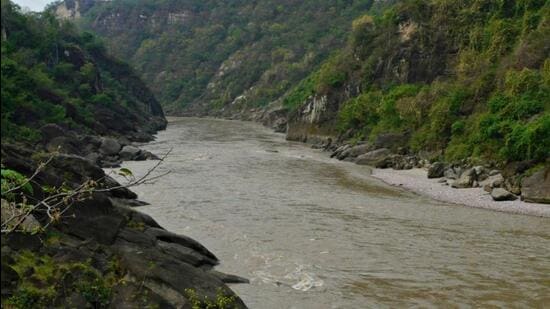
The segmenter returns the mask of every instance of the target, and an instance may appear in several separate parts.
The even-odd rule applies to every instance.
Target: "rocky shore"
[[[312,145],[313,148],[319,148],[329,152],[331,157],[336,159],[374,167],[373,176],[393,185],[399,186],[441,201],[469,206],[496,210],[514,213],[540,216],[550,216],[550,208],[544,204],[550,204],[550,166],[546,164],[536,164],[532,162],[514,162],[498,168],[494,164],[480,165],[473,165],[466,161],[451,164],[429,159],[429,154],[412,154],[400,146],[404,137],[397,134],[381,134],[374,143],[340,144],[333,144],[329,137],[325,142]]]
[[[421,168],[415,168],[407,170],[381,169],[373,169],[372,176],[394,186],[397,186],[442,202],[463,205],[467,206],[517,214],[545,217],[550,217],[550,206],[539,203],[528,203],[519,199],[508,201],[494,201],[490,193],[480,187],[460,189],[460,190],[455,189],[443,182],[444,178],[427,178],[428,170]]]
[[[65,196],[52,207],[38,207],[24,218],[23,222],[12,232],[3,231],[1,252],[2,258],[2,305],[18,308],[58,307],[77,308],[193,308],[210,305],[214,308],[245,308],[244,304],[226,284],[231,283],[245,283],[246,279],[217,272],[214,268],[219,262],[215,255],[196,241],[183,235],[177,235],[164,229],[153,219],[133,208],[143,204],[132,191],[118,183],[103,171],[102,167],[117,167],[122,160],[159,159],[155,155],[134,146],[132,142],[152,139],[150,132],[128,138],[122,135],[109,137],[77,134],[50,123],[40,129],[44,140],[32,148],[27,145],[2,144],[2,169],[15,171],[29,178],[32,189],[25,193],[20,188],[9,198],[3,194],[2,203],[3,229],[5,218],[24,215],[24,205],[32,204],[58,194]],[[81,190],[83,184],[90,184],[89,190]],[[82,194],[63,195],[63,192],[78,192]],[[48,162],[41,170],[38,162]]]

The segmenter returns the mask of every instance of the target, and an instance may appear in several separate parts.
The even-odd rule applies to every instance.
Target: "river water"
[[[173,150],[155,173],[171,172],[155,182],[134,188],[142,200],[152,204],[138,209],[155,218],[166,229],[193,237],[214,252],[222,262],[218,270],[250,278],[251,284],[231,285],[250,308],[344,308],[449,307],[453,308],[488,307],[542,308],[550,305],[550,219],[507,214],[440,203],[384,184],[370,177],[368,168],[331,159],[326,154],[301,144],[285,141],[283,136],[253,123],[209,119],[179,118],[171,120],[167,130],[159,133],[157,140],[142,147],[160,155]],[[125,163],[137,176],[141,175],[154,165],[155,161]]]

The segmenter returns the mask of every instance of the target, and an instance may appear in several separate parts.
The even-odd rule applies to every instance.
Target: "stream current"
[[[170,120],[167,130],[159,133],[156,140],[141,147],[161,156],[171,149],[170,154],[155,173],[171,172],[155,182],[132,188],[142,199],[151,204],[137,209],[150,215],[166,229],[195,238],[213,252],[222,261],[217,270],[249,278],[251,283],[231,286],[250,308],[345,308],[446,307],[454,308],[489,307],[542,308],[550,304],[550,221],[546,218],[529,217],[445,204],[390,186],[370,177],[368,168],[328,158],[327,154],[298,143],[285,141],[284,136],[254,123],[213,119],[175,118]],[[143,175],[156,161],[124,162],[136,176]]]

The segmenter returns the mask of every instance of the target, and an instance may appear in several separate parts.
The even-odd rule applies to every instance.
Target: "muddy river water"
[[[445,204],[386,185],[370,177],[368,168],[331,159],[326,154],[302,144],[285,141],[283,136],[253,123],[212,119],[178,118],[172,119],[167,130],[159,133],[157,140],[142,147],[159,155],[172,151],[155,173],[171,172],[152,184],[146,184],[132,189],[145,201],[152,204],[138,209],[152,216],[166,229],[195,238],[216,254],[221,262],[218,270],[250,278],[250,284],[231,285],[250,308],[347,308],[444,307],[449,308],[487,307],[542,308],[550,305],[550,219],[515,215]],[[156,161],[124,162],[137,176],[145,173]]]

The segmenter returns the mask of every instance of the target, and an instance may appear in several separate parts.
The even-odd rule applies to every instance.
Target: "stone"
[[[427,178],[440,178],[444,176],[445,172],[445,164],[442,162],[435,162],[429,167],[427,176],[429,177]]]
[[[467,169],[462,173],[458,179],[454,181],[451,185],[454,188],[471,188],[474,180],[475,180],[475,173],[474,169]]]
[[[532,175],[523,179],[522,182],[521,196],[522,200],[527,202],[540,203],[550,204],[550,167],[546,167],[546,168],[536,172]]]
[[[134,160],[139,157],[142,151],[138,148],[134,146],[128,145],[126,146],[124,146],[119,153],[120,159],[123,160]]]
[[[516,200],[517,198],[517,196],[510,192],[502,188],[494,188],[491,192],[491,197],[496,201],[509,201]]]
[[[143,159],[144,160],[160,160],[160,158],[156,155],[148,151],[143,151],[142,154],[142,156],[136,160],[141,160],[142,157]]]
[[[351,145],[347,144],[343,146],[336,150],[336,154],[335,157],[340,160],[342,160],[346,158],[348,154],[346,151],[352,147]]]
[[[504,181],[504,177],[500,174],[496,174],[486,178],[485,180],[480,181],[479,185],[484,188],[485,191],[490,192],[491,192],[493,188],[501,187],[503,185]]]
[[[330,155],[330,159],[331,158],[337,157],[341,152],[342,154],[343,148],[347,145],[345,145],[337,147]]]
[[[354,158],[373,150],[373,146],[369,144],[363,144],[361,145],[353,146],[353,147],[346,149],[348,150],[343,151],[341,155],[344,157],[350,157]]]
[[[473,168],[476,174],[476,175],[480,175],[486,172],[486,169],[482,166],[476,166]]]
[[[18,207],[16,207],[14,203],[9,203],[6,199],[1,199],[1,218],[4,225],[4,220],[7,220],[12,217],[18,218],[22,218],[26,214]],[[18,232],[20,230],[26,232],[32,232],[36,231],[41,228],[41,224],[36,219],[33,214],[28,214],[30,215],[25,216],[22,222],[17,228]],[[15,219],[10,222],[15,224],[19,219]],[[7,227],[11,228],[12,226],[10,223]]]
[[[492,170],[489,172],[489,176],[493,176],[502,173],[498,170]]]
[[[118,154],[122,147],[118,141],[112,138],[103,138],[100,148],[100,152],[105,155],[109,156]]]
[[[219,278],[222,282],[227,283],[235,284],[244,283],[251,283],[248,279],[238,276],[230,274],[226,274],[212,269],[208,272],[215,276]]]
[[[381,148],[381,149],[374,150],[357,157],[355,163],[361,165],[370,165],[375,166],[385,162],[390,155],[391,155],[391,151],[389,149],[385,148]]]
[[[92,152],[85,156],[85,158],[94,164],[98,164],[100,156],[98,153]]]
[[[458,176],[454,170],[454,169],[450,167],[450,168],[445,169],[444,173],[444,177],[448,179],[453,179],[453,180],[458,178]]]

